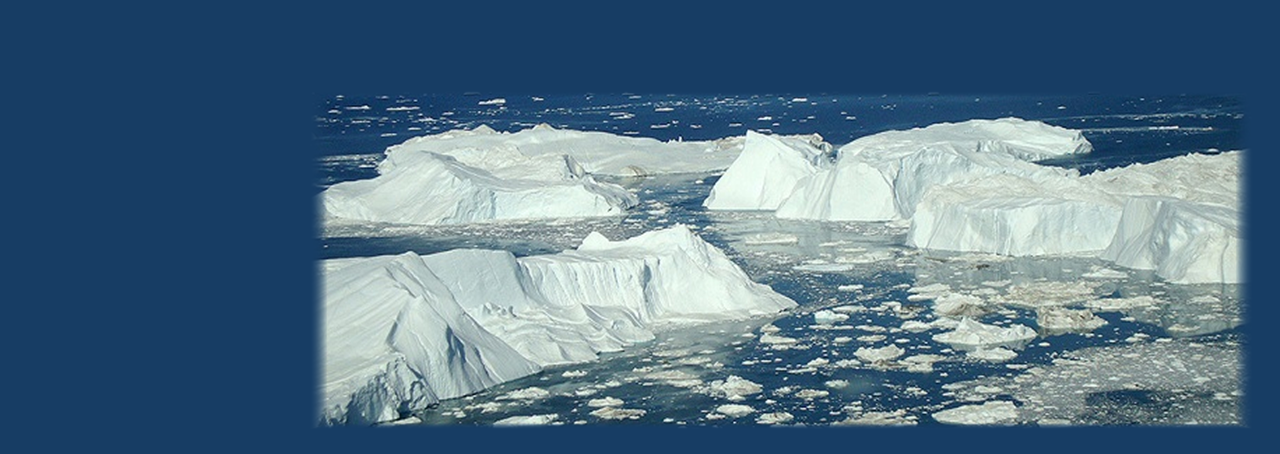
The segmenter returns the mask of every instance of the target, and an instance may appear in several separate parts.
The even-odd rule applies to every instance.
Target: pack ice
[[[1029,162],[1069,154],[1090,152],[1091,146],[1079,132],[1013,117],[994,120],[974,120],[958,123],[942,123],[905,131],[888,131],[857,139],[839,148],[834,163],[815,158],[814,150],[792,144],[764,143],[754,149],[750,134],[743,152],[713,189],[718,200],[708,199],[706,206],[713,209],[740,209],[775,210],[777,217],[845,221],[883,221],[910,218],[923,194],[933,186],[1005,173],[1035,176],[1072,174],[1068,170],[1037,166]],[[730,174],[755,176],[750,182],[745,178],[729,178]],[[734,201],[722,204],[721,199]]]
[[[656,330],[694,323],[770,314],[793,306],[797,303],[752,280],[720,251],[680,225],[613,242],[594,232],[577,249],[553,255],[516,258],[506,251],[456,250],[421,257],[412,252],[391,256],[323,261],[324,341],[321,424],[368,424],[391,420],[440,400],[463,396],[536,372],[549,365],[595,360],[597,354],[653,339]]]

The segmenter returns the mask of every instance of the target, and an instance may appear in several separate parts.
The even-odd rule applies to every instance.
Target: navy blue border
[[[6,335],[13,352],[10,414],[31,430],[14,431],[50,448],[128,446],[143,450],[353,451],[388,448],[650,452],[690,448],[726,451],[998,449],[1226,451],[1258,441],[1274,425],[1270,329],[1257,327],[1275,319],[1265,285],[1274,253],[1269,208],[1276,98],[1265,13],[1231,3],[1145,6],[1090,2],[1030,6],[1024,2],[904,3],[836,6],[815,2],[715,5],[686,2],[551,2],[371,6],[363,3],[274,6],[104,4],[64,10],[15,10],[7,18],[9,88],[25,120],[12,152],[12,219],[22,273],[15,275],[15,312]],[[549,428],[539,429],[437,428],[393,430],[315,429],[315,240],[311,140],[314,106],[331,95],[494,90],[570,93],[598,91],[669,92],[1035,93],[1216,94],[1239,96],[1245,104],[1248,273],[1246,428],[932,429],[839,430],[835,429]]]

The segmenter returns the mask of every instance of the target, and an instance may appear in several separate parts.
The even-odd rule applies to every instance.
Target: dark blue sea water
[[[561,424],[758,424],[763,413],[790,414],[787,424],[823,425],[849,421],[933,425],[937,412],[987,401],[1014,402],[1020,410],[1015,424],[1101,424],[1105,425],[1240,424],[1243,394],[1241,362],[1243,311],[1239,285],[1172,285],[1144,271],[1122,269],[1090,257],[1007,258],[916,251],[903,245],[905,226],[891,224],[785,221],[760,213],[708,213],[700,206],[718,175],[703,174],[614,181],[637,190],[642,204],[624,217],[568,223],[522,222],[461,226],[340,225],[323,227],[319,259],[415,252],[424,254],[462,247],[505,249],[520,255],[553,253],[574,246],[592,230],[617,239],[678,223],[694,226],[700,236],[723,250],[753,278],[798,301],[800,307],[777,318],[723,323],[694,330],[663,333],[656,341],[585,364],[556,367],[466,398],[448,401],[414,416],[429,424],[489,424],[512,416],[551,415]],[[317,186],[373,177],[382,149],[413,137],[486,124],[500,131],[518,131],[545,122],[555,127],[675,140],[707,140],[744,134],[747,129],[780,134],[819,134],[837,146],[867,134],[949,121],[1014,116],[1081,130],[1094,146],[1092,154],[1045,163],[1091,171],[1192,153],[1210,153],[1240,149],[1241,106],[1235,98],[1209,96],[1143,96],[877,95],[782,94],[776,95],[532,94],[478,93],[326,99],[316,110]],[[1040,333],[1007,362],[978,361],[931,339],[939,329],[917,332],[901,329],[906,320],[933,321],[930,301],[912,297],[911,289],[937,284],[973,292],[1005,293],[1018,286],[1039,290],[1052,299],[1054,288],[1088,282],[1090,298],[1157,297],[1162,304],[1097,314],[1108,323],[1091,332]],[[732,375],[760,384],[764,391],[742,402],[755,412],[741,417],[723,417],[714,410],[728,402],[699,391],[702,386]],[[909,355],[940,355],[928,371],[868,364],[833,366],[862,348],[898,345]],[[592,415],[588,401],[608,396],[625,401],[624,408],[644,410],[636,419],[609,420]],[[1035,308],[1007,307],[981,317],[983,324],[1037,326]],[[815,272],[795,268],[813,259],[860,258],[850,270]],[[798,342],[785,348],[760,342],[761,328],[771,326]],[[838,307],[851,318],[833,325],[816,324],[812,312]],[[506,399],[505,393],[535,386],[551,392],[543,399]],[[1083,275],[1099,267],[1123,271],[1124,279],[1092,279]],[[769,245],[747,240],[762,235],[794,235],[794,243]]]

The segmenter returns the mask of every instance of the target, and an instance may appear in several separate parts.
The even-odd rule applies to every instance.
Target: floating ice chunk
[[[979,360],[993,362],[1004,362],[1012,359],[1016,357],[1017,353],[1008,349],[1000,347],[995,347],[991,348],[981,348],[968,352],[966,356]]]
[[[1108,323],[1101,318],[1096,316],[1088,310],[1074,310],[1057,307],[1040,308],[1037,312],[1037,323],[1041,328],[1054,332],[1090,332]]]
[[[871,363],[884,362],[891,361],[903,355],[906,351],[895,345],[879,348],[873,348],[861,347],[855,352],[855,356],[863,361]]]
[[[916,333],[926,331],[933,328],[932,324],[914,320],[908,320],[903,322],[900,328],[905,331]]]
[[[845,388],[849,386],[849,382],[846,380],[841,380],[831,380],[824,382],[824,386],[835,389],[841,389]]]
[[[978,317],[991,311],[991,308],[980,298],[970,295],[955,293],[949,293],[935,299],[934,311],[942,315],[954,317]]]
[[[972,425],[1005,425],[1014,423],[1018,416],[1017,408],[1012,402],[1002,401],[994,401],[976,405],[968,405],[940,411],[932,414],[933,418],[940,423],[949,424]]]
[[[799,241],[796,235],[779,233],[761,233],[749,235],[744,238],[744,243],[750,245],[781,244],[795,244]]]
[[[562,377],[567,378],[578,378],[583,377],[587,375],[587,371],[577,370],[570,371],[566,371],[561,374]]]
[[[868,412],[852,416],[844,420],[832,424],[835,425],[849,425],[858,426],[862,425],[871,426],[885,426],[916,425],[917,423],[914,416],[907,416],[906,410],[900,409],[895,411],[883,412]]]
[[[639,419],[645,415],[648,411],[641,409],[627,409],[611,407],[604,407],[590,412],[590,415],[606,420]]]
[[[550,397],[551,393],[543,388],[535,387],[526,388],[515,390],[498,397],[497,400],[536,400]]]
[[[849,292],[856,291],[860,290],[864,288],[864,284],[854,284],[852,285],[841,285],[837,287],[837,291]]]
[[[707,384],[705,388],[699,389],[704,393],[717,398],[724,398],[732,401],[743,400],[746,396],[760,393],[763,389],[760,385],[735,375],[731,375],[724,380],[715,380]]]
[[[625,401],[612,397],[604,397],[597,399],[592,399],[587,402],[588,407],[615,407],[623,405]]]
[[[847,305],[843,306],[839,306],[831,308],[832,311],[843,314],[850,314],[862,312],[866,310],[865,307],[852,305]]]
[[[824,324],[832,324],[847,320],[849,315],[834,312],[830,310],[820,310],[813,313],[815,323]]]
[[[760,336],[759,341],[765,344],[781,344],[786,345],[795,344],[799,341],[793,338],[766,333]]]
[[[495,426],[516,426],[539,425],[546,425],[556,421],[558,418],[558,414],[541,414],[543,415],[520,416],[514,416],[502,419],[494,423]]]
[[[796,397],[801,399],[810,400],[826,397],[830,394],[829,391],[824,390],[808,389],[803,389],[795,393]]]
[[[766,425],[783,424],[791,421],[795,418],[793,415],[787,412],[773,412],[764,414],[758,417],[756,421],[757,423]]]
[[[716,412],[732,418],[738,418],[755,412],[755,409],[747,405],[735,404],[725,404],[718,406],[715,410]]]
[[[502,105],[506,103],[505,98],[494,98],[492,99],[479,101],[478,104],[483,106],[492,105]]]
[[[957,348],[981,349],[986,347],[1007,346],[1019,346],[1036,337],[1036,332],[1028,327],[1016,324],[1007,328],[991,325],[986,325],[968,318],[964,318],[959,322],[954,331],[947,332],[935,335],[931,338],[936,342],[945,343]]]

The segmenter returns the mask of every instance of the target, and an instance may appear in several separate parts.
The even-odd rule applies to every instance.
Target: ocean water
[[[799,308],[775,316],[662,333],[655,341],[603,356],[596,362],[556,367],[464,398],[445,401],[416,415],[424,424],[490,424],[511,417],[545,415],[555,424],[618,424],[751,425],[769,422],[762,414],[785,415],[783,425],[820,425],[851,423],[938,424],[937,412],[990,401],[1014,402],[1019,410],[1014,425],[1242,424],[1244,335],[1241,285],[1173,285],[1148,272],[1126,269],[1089,257],[1016,258],[923,251],[903,246],[906,225],[883,223],[790,221],[754,212],[708,212],[700,206],[718,177],[714,173],[610,180],[636,190],[642,203],[624,217],[432,227],[349,222],[322,226],[318,259],[369,256],[413,251],[424,254],[466,247],[510,250],[518,256],[551,253],[574,247],[592,230],[617,240],[681,222],[726,253],[753,278],[799,302]],[[671,95],[629,94],[523,95],[483,94],[340,97],[325,100],[316,112],[317,190],[340,181],[372,178],[383,149],[411,137],[486,124],[500,131],[515,131],[539,124],[669,140],[707,140],[744,134],[747,129],[780,134],[819,134],[837,147],[863,135],[948,121],[1014,116],[1081,130],[1095,147],[1091,154],[1044,163],[1080,169],[1082,173],[1192,153],[1238,150],[1242,109],[1235,98],[1204,96],[1123,97],[1100,95],[1058,96],[856,95]],[[1161,303],[1096,314],[1108,323],[1090,332],[1039,332],[1035,339],[1012,347],[1018,356],[1005,362],[980,361],[931,338],[942,330],[906,330],[903,323],[933,321],[930,301],[915,295],[930,286],[996,296],[1019,294],[1081,303],[1084,299],[1153,296]],[[859,348],[880,348],[892,345],[921,360],[912,368],[851,362]],[[737,403],[711,396],[707,386],[732,375],[760,384],[763,391]],[[987,324],[1037,326],[1035,309],[1011,305],[980,317]],[[641,410],[610,419],[590,402],[607,397],[622,400],[621,409]],[[831,308],[850,317],[835,323],[816,323],[813,312]],[[753,412],[738,417],[715,409],[729,402],[749,406]],[[795,344],[762,344],[761,331],[774,331]],[[842,264],[837,271],[815,271],[814,264]],[[1099,277],[1099,270],[1119,271],[1124,277]]]

